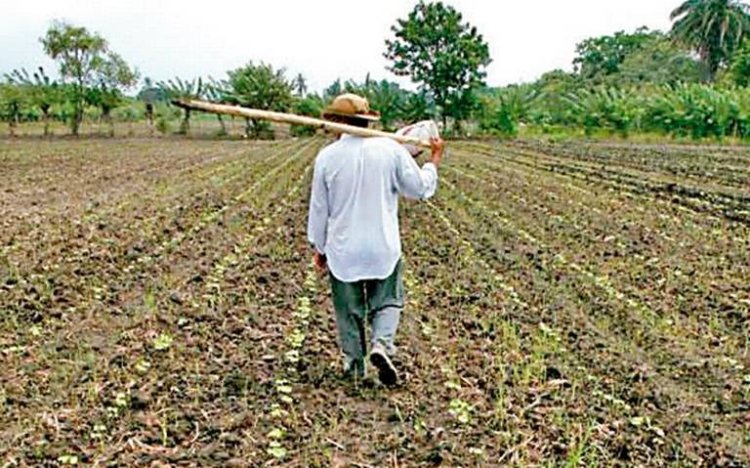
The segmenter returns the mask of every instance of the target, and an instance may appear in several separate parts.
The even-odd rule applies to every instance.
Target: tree
[[[463,105],[470,103],[473,89],[483,85],[487,67],[491,62],[489,47],[475,27],[463,21],[462,15],[452,7],[439,2],[430,3],[420,0],[405,20],[400,18],[392,28],[394,38],[386,40],[385,57],[392,62],[389,69],[398,76],[410,76],[412,80],[429,93],[431,97],[440,108],[444,127],[447,125],[447,117],[452,117],[457,124],[466,114]]]
[[[697,82],[701,80],[702,67],[692,54],[665,36],[659,35],[625,57],[617,74],[611,76],[608,82],[612,85],[632,85],[651,84],[658,85]]]
[[[595,37],[584,40],[576,46],[576,56],[573,62],[576,70],[582,78],[597,84],[601,83],[606,76],[618,73],[623,63],[627,57],[662,35],[657,31],[650,31],[646,26],[638,29],[633,33],[627,33],[623,31],[616,32],[615,35]]]
[[[15,70],[10,74],[5,77],[9,83],[21,86],[26,89],[30,105],[36,107],[41,111],[44,124],[44,136],[49,136],[49,130],[50,110],[54,104],[61,102],[63,94],[62,89],[57,82],[53,80],[45,73],[44,69],[40,66],[32,75],[25,69]]]
[[[307,93],[308,89],[307,81],[304,76],[299,72],[296,77],[292,81],[292,85],[296,95],[299,97],[305,97]]]
[[[170,100],[188,100],[201,99],[205,92],[204,81],[200,78],[187,81],[177,77],[174,79],[159,83],[159,86]],[[189,107],[183,107],[183,119],[180,125],[179,134],[188,135],[190,126],[191,110]]]
[[[72,133],[77,136],[83,119],[86,87],[90,85],[93,79],[94,73],[103,61],[103,56],[107,50],[107,42],[99,35],[88,31],[85,27],[78,27],[62,22],[57,22],[49,29],[44,37],[40,39],[46,53],[53,59],[58,61],[62,78],[72,80],[74,115],[72,121]]]
[[[15,135],[16,129],[19,122],[22,108],[26,105],[27,100],[27,96],[23,87],[12,83],[0,83],[0,117],[8,122],[9,126],[9,133],[11,137]]]
[[[323,94],[323,98],[326,102],[330,102],[336,97],[344,92],[344,88],[342,84],[340,77],[324,90]]]
[[[750,19],[748,6],[739,0],[687,0],[670,13],[673,23],[671,34],[674,39],[690,47],[698,53],[705,68],[707,81],[712,81],[720,67],[726,64],[734,52],[740,46],[750,30]]]
[[[112,118],[112,111],[124,102],[124,91],[135,86],[138,80],[138,72],[130,67],[121,56],[113,52],[108,52],[94,71],[93,84],[86,94],[86,101],[90,104],[100,108],[102,112],[102,117],[110,126],[109,135],[114,137],[114,124]]]
[[[229,93],[228,98],[230,102],[242,106],[258,109],[284,112],[289,110],[293,103],[292,85],[286,78],[283,69],[275,70],[271,65],[262,63],[256,65],[250,62],[246,65],[228,72]],[[256,138],[272,135],[270,124],[266,121],[255,119],[246,119],[246,136]]]
[[[565,97],[582,87],[582,80],[578,74],[557,69],[546,73],[532,85],[539,98],[534,101],[529,112],[529,120],[546,128],[553,125],[564,125],[570,122],[570,106]]]

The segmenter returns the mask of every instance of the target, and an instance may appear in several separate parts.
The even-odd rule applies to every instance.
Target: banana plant
[[[28,97],[23,87],[9,83],[0,83],[0,117],[8,122],[9,126],[9,132],[10,136],[15,136],[17,127],[19,122],[22,108],[27,104]]]
[[[505,88],[488,93],[479,97],[483,104],[480,108],[479,123],[481,129],[506,136],[512,136],[518,133],[519,124],[529,117],[530,112],[534,103],[539,96],[539,91],[526,86],[510,86]]]
[[[62,101],[64,97],[62,87],[45,73],[44,69],[40,66],[35,72],[30,73],[25,69],[15,70],[6,76],[6,80],[11,84],[25,89],[30,104],[41,111],[44,124],[44,135],[49,136],[50,111],[53,105]]]
[[[170,101],[181,100],[201,99],[204,97],[206,90],[204,82],[201,78],[190,80],[186,80],[176,77],[176,78],[159,83],[159,86],[164,92]],[[187,107],[183,107],[183,119],[180,126],[179,134],[187,135],[189,132],[191,113],[191,109]]]
[[[666,133],[678,136],[690,136],[695,139],[710,137],[721,138],[741,127],[742,104],[738,92],[732,89],[719,89],[712,86],[700,84],[679,84],[674,86],[663,87],[658,93],[649,100],[647,112],[651,126]]]
[[[578,124],[582,125],[588,136],[597,128],[603,128],[618,132],[623,136],[628,136],[631,131],[639,128],[642,116],[644,112],[641,101],[634,91],[612,87],[598,87],[589,89],[584,89],[568,94],[564,99],[568,104],[571,111],[571,116]]]

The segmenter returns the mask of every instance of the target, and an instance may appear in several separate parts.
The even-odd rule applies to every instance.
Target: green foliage
[[[700,81],[703,73],[703,67],[692,55],[665,36],[656,36],[653,40],[649,41],[625,57],[619,69],[619,73],[610,77],[609,84],[623,86],[648,84],[665,85],[663,84],[674,85],[678,83],[692,83]]]
[[[406,123],[411,123],[433,118],[434,112],[434,105],[430,100],[427,93],[423,92],[409,93],[407,96],[402,105],[401,114],[401,120]]]
[[[527,120],[535,125],[556,125],[576,129],[583,129],[588,136],[601,131],[627,136],[636,131],[656,132],[676,137],[707,138],[720,139],[727,136],[750,137],[750,88],[725,87],[696,83],[679,83],[674,85],[617,87],[611,86],[584,87],[567,93],[559,102],[551,102],[543,92],[529,102],[524,111],[511,112],[513,107],[496,98],[488,104],[485,100],[484,110],[480,117],[480,129],[491,133],[514,134],[514,122]],[[512,87],[497,93],[508,93]]]
[[[138,72],[130,67],[119,55],[113,52],[108,52],[94,72],[94,82],[92,87],[87,88],[86,97],[87,103],[100,109],[102,117],[110,124],[110,136],[114,136],[114,125],[111,116],[111,111],[125,102],[124,92],[135,85],[138,80]]]
[[[26,104],[28,97],[23,87],[9,83],[0,83],[0,118],[9,123],[9,131],[11,136],[15,135],[15,130],[20,120],[22,109]]]
[[[515,136],[518,132],[519,123],[528,117],[532,105],[539,95],[538,91],[531,86],[511,86],[485,93],[480,99],[482,103],[479,115],[479,126],[482,131],[501,136]]]
[[[65,96],[64,89],[58,83],[47,76],[43,68],[39,67],[35,73],[31,74],[25,69],[15,70],[10,74],[5,77],[9,83],[23,88],[27,96],[29,105],[40,110],[44,121],[44,134],[46,137],[49,133],[49,125],[50,113],[52,106],[63,101]]]
[[[738,51],[734,54],[729,71],[729,75],[732,81],[738,86],[747,87],[750,83],[750,41],[746,40]]]
[[[381,124],[385,130],[390,131],[394,129],[394,124],[398,121],[402,120],[402,111],[409,93],[403,89],[396,83],[385,80],[377,81],[371,80],[368,74],[363,84],[359,84],[353,81],[347,81],[344,85],[344,92],[351,92],[366,97],[370,104],[371,108],[379,112]]]
[[[411,92],[400,87],[398,83],[382,80],[378,81],[370,79],[369,73],[361,84],[351,79],[343,83],[339,78],[324,90],[322,99],[324,103],[329,102],[338,95],[347,92],[358,94],[367,98],[372,109],[379,112],[381,116],[381,123],[384,129],[391,130],[404,123],[411,123],[431,118],[434,114],[434,103],[425,91]]]
[[[678,136],[690,136],[695,139],[709,137],[721,138],[732,133],[744,133],[748,126],[748,122],[741,120],[743,100],[747,105],[746,92],[731,89],[721,90],[710,86],[698,84],[681,84],[676,86],[663,88],[648,101],[648,125],[655,129]],[[744,113],[746,116],[750,108],[745,107]]]
[[[348,80],[342,83],[340,79],[332,83],[323,93],[323,102],[329,102],[338,95],[347,92],[358,94],[367,98],[372,109],[379,112],[381,117],[380,121],[383,128],[390,131],[404,123],[411,123],[431,117],[433,107],[425,91],[414,93],[404,89],[397,83],[385,80],[371,80],[369,73],[363,82]]]
[[[491,62],[488,45],[476,28],[463,21],[462,15],[452,7],[441,2],[427,2],[420,0],[405,20],[400,18],[392,28],[394,37],[386,41],[385,57],[391,62],[389,69],[398,76],[410,76],[413,81],[426,91],[439,107],[442,115],[444,126],[447,122],[447,117],[451,117],[457,122],[466,117],[470,111],[469,107],[476,102],[473,91],[483,84],[486,73],[485,69]]]
[[[202,78],[190,80],[184,80],[177,77],[165,82],[160,82],[158,86],[169,100],[183,100],[200,99],[204,98],[205,88]],[[185,135],[189,133],[191,113],[191,109],[185,107],[183,110],[183,116],[178,133]],[[165,127],[161,126],[157,123],[157,127]]]
[[[136,98],[146,104],[154,105],[159,102],[164,102],[168,101],[168,96],[164,89],[157,84],[154,84],[151,78],[147,77],[144,80],[143,85]]]
[[[675,84],[679,82],[696,82],[700,80],[703,72],[702,65],[694,59],[690,52],[659,31],[651,31],[644,27],[632,33],[621,31],[612,35],[589,38],[579,44],[576,49],[577,55],[573,62],[582,84],[586,86],[627,86],[645,84]]]
[[[560,70],[554,70],[545,74],[536,82],[531,85],[539,97],[531,103],[529,111],[529,121],[540,126],[546,130],[553,126],[567,123],[569,111],[569,105],[565,97],[582,88],[582,82],[578,75]]]
[[[45,53],[58,62],[62,78],[72,81],[72,98],[74,110],[74,115],[71,123],[73,134],[77,135],[83,119],[86,87],[93,84],[95,73],[102,65],[105,60],[104,57],[108,49],[107,42],[98,34],[89,32],[85,27],[79,27],[63,22],[56,22],[40,40],[44,48]]]
[[[591,89],[585,89],[569,94],[566,98],[570,108],[570,114],[574,122],[583,127],[587,134],[591,134],[597,128],[615,131],[624,136],[628,135],[638,123],[641,116],[644,112],[644,108],[637,93],[613,87],[598,87]]]
[[[318,118],[321,114],[325,105],[325,104],[322,98],[316,94],[307,94],[305,97],[297,99],[294,104],[293,109],[294,114]],[[315,128],[307,126],[293,125],[291,128],[291,132],[293,136],[310,136],[315,134]]]
[[[736,0],[686,0],[671,13],[671,18],[674,22],[671,32],[672,36],[698,53],[705,67],[706,79],[713,80],[719,68],[727,63],[732,55],[740,46],[750,31],[750,19],[748,6],[743,2]]]
[[[576,50],[577,55],[573,62],[577,72],[585,79],[599,84],[605,76],[618,73],[622,64],[629,55],[643,47],[647,44],[662,37],[660,32],[648,30],[645,26],[633,33],[617,32],[613,35],[596,37],[587,39],[577,45]]]
[[[246,65],[228,72],[228,82],[229,90],[227,98],[229,102],[246,107],[258,109],[285,112],[292,108],[293,100],[292,84],[286,79],[284,69],[275,70],[271,65],[263,63],[257,64],[250,62]],[[246,128],[246,136],[255,138],[274,137],[269,122],[248,118]]]
[[[344,87],[340,78],[339,78],[324,90],[323,94],[323,98],[325,102],[330,102],[337,96],[344,92]]]

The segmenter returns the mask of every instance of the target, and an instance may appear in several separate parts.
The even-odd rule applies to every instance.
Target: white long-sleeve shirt
[[[434,195],[437,187],[437,170],[434,164],[426,163],[420,168],[407,150],[389,138],[362,138],[345,134],[338,141],[326,147],[318,154],[315,163],[308,222],[308,239],[318,252],[326,255],[330,271],[339,281],[348,282],[370,279],[384,279],[391,274],[402,255],[398,215],[398,199],[400,195],[415,199],[425,199]]]

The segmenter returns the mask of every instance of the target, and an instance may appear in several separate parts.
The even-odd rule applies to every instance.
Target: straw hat
[[[325,108],[322,115],[324,119],[328,119],[332,116],[336,116],[351,117],[371,121],[378,121],[380,117],[379,113],[370,110],[369,103],[366,98],[354,94],[348,93],[337,96],[329,106]]]

